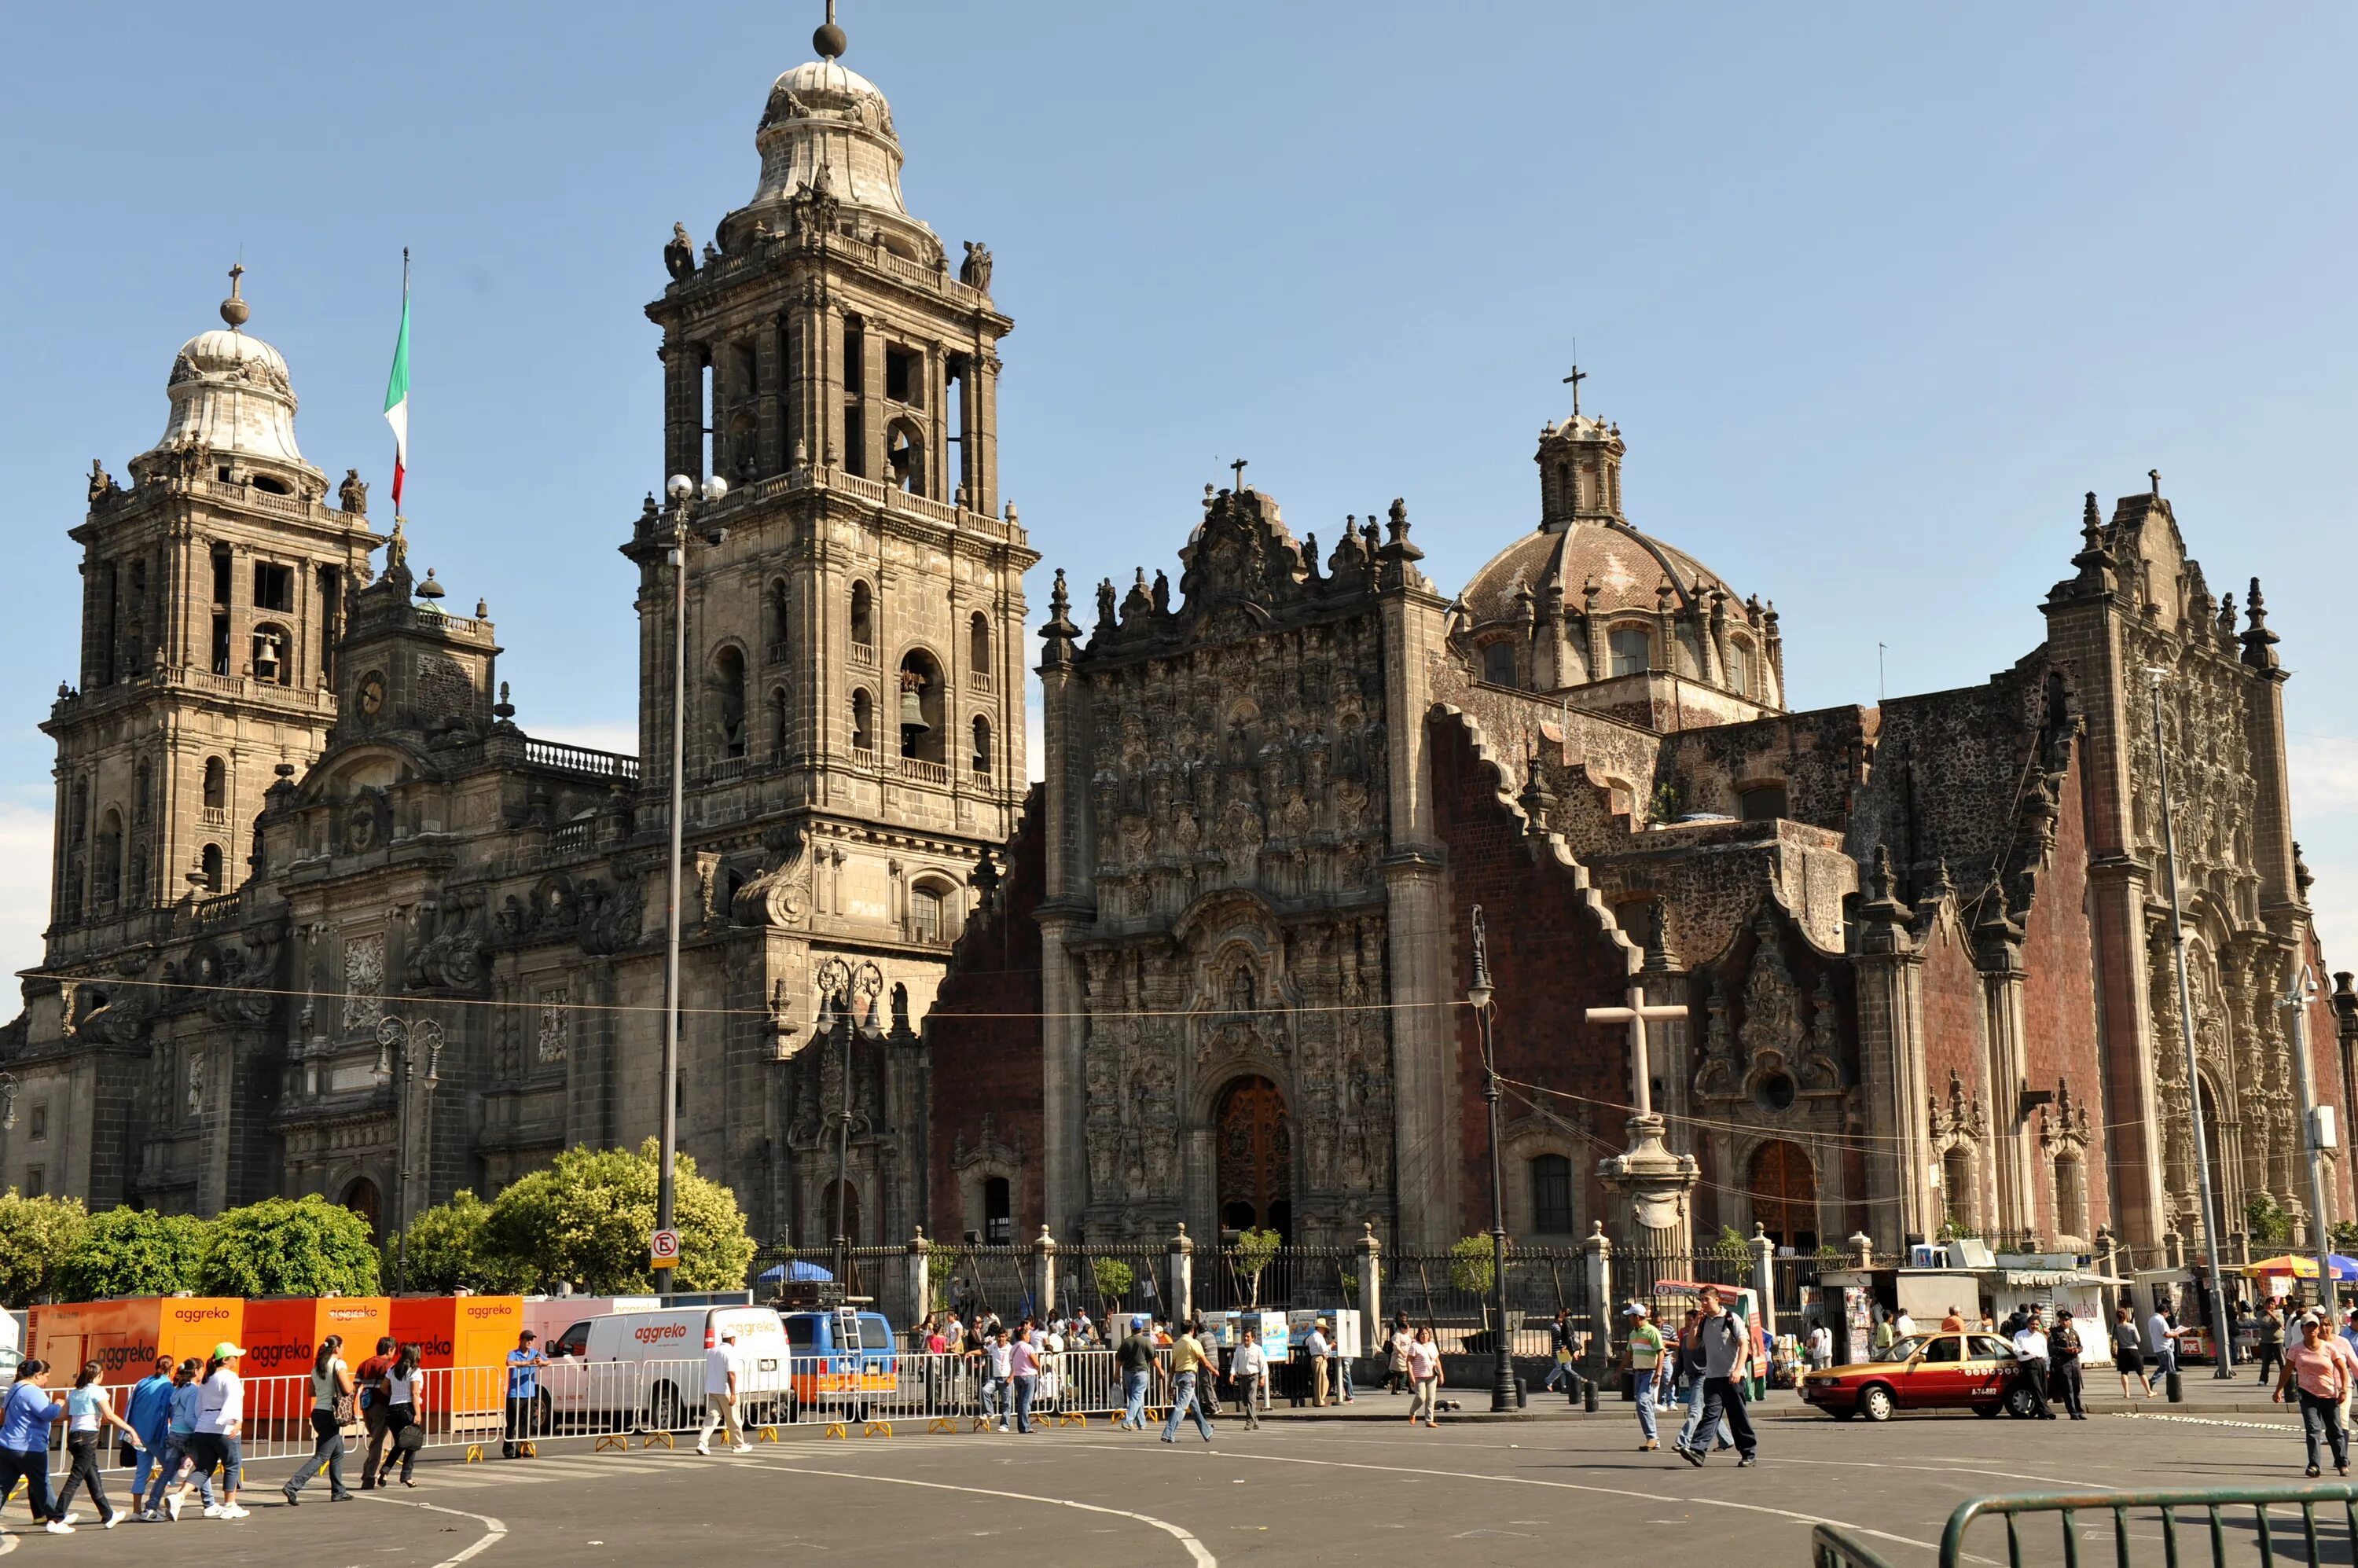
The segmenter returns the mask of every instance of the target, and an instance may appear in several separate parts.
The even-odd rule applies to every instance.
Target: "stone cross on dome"
[[[1239,458],[1228,465],[1235,473],[1235,492],[1240,496],[1244,492],[1242,474],[1249,460]]]
[[[1580,384],[1590,376],[1580,370],[1575,359],[1570,374],[1563,378],[1563,384],[1572,385],[1574,397],[1573,413],[1575,418],[1580,415]]]

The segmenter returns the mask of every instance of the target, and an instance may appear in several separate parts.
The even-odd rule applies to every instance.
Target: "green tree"
[[[1116,1259],[1099,1258],[1092,1260],[1091,1270],[1102,1309],[1109,1314],[1115,1312],[1135,1281],[1135,1272],[1128,1263]]]
[[[2252,1196],[2245,1206],[2249,1237],[2255,1241],[2272,1246],[2288,1243],[2292,1239],[2292,1216],[2267,1194]]]
[[[209,1224],[197,1217],[118,1207],[89,1217],[77,1243],[55,1271],[55,1289],[61,1299],[88,1301],[119,1297],[166,1295],[198,1289],[204,1253],[209,1241]]]
[[[1487,1298],[1496,1279],[1492,1238],[1487,1235],[1474,1235],[1462,1238],[1451,1248],[1450,1280],[1454,1289]]]
[[[928,1277],[929,1310],[936,1313],[947,1311],[951,1307],[953,1285],[958,1270],[965,1266],[965,1254],[961,1249],[936,1244],[930,1253]],[[784,1256],[789,1261],[794,1255],[789,1251]]]
[[[49,1292],[56,1270],[73,1250],[89,1218],[80,1200],[48,1197],[24,1197],[12,1186],[0,1198],[0,1302],[21,1307]]]
[[[2358,1255],[2358,1221],[2346,1220],[2335,1223],[2329,1227],[2329,1242],[2333,1250],[2346,1256]]]
[[[1228,1253],[1236,1274],[1248,1281],[1249,1290],[1249,1307],[1257,1308],[1261,1276],[1282,1245],[1282,1234],[1272,1229],[1256,1227],[1242,1230]]]
[[[197,1287],[206,1294],[249,1297],[376,1294],[379,1285],[377,1249],[364,1217],[314,1193],[297,1200],[276,1198],[224,1212],[212,1223]]]
[[[658,1143],[651,1137],[635,1152],[577,1148],[559,1155],[550,1167],[521,1178],[495,1198],[481,1231],[480,1254],[510,1271],[509,1278],[535,1286],[568,1281],[592,1294],[631,1293],[653,1288],[648,1246],[654,1221],[658,1180]],[[698,1174],[693,1158],[682,1153],[676,1161],[675,1207],[682,1250],[674,1282],[684,1291],[741,1288],[756,1249],[731,1190]]]
[[[492,1209],[470,1189],[460,1189],[449,1202],[422,1210],[407,1227],[406,1259],[402,1257],[399,1235],[385,1238],[382,1249],[379,1272],[387,1281],[395,1279],[398,1263],[404,1289],[447,1294],[461,1289],[493,1293],[523,1289],[528,1282],[509,1260],[490,1253],[483,1234]]]

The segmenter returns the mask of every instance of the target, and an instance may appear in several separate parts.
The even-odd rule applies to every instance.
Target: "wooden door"
[[[1291,1122],[1282,1090],[1266,1077],[1249,1076],[1234,1082],[1222,1096],[1217,1126],[1217,1178],[1221,1226],[1225,1228],[1267,1227],[1282,1229],[1291,1214]]]

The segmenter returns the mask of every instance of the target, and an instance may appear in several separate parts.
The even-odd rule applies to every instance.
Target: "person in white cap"
[[[243,1384],[234,1366],[245,1352],[231,1341],[217,1344],[208,1361],[197,1395],[194,1430],[187,1443],[188,1476],[210,1475],[217,1465],[223,1471],[224,1486],[220,1507],[205,1509],[206,1518],[238,1519],[249,1515],[237,1502],[242,1465]],[[166,1498],[167,1518],[176,1522],[190,1481],[185,1477]]]
[[[716,1428],[724,1427],[734,1453],[748,1453],[752,1445],[745,1440],[738,1412],[738,1396],[743,1365],[736,1346],[736,1329],[724,1323],[718,1332],[718,1342],[706,1352],[706,1390],[708,1406],[696,1451],[700,1454],[710,1454],[709,1441]]]
[[[1625,1307],[1623,1316],[1632,1321],[1627,1342],[1628,1363],[1632,1375],[1634,1394],[1642,1437],[1640,1451],[1653,1451],[1659,1447],[1656,1417],[1656,1383],[1663,1357],[1664,1343],[1660,1331],[1651,1321],[1650,1308],[1643,1303],[1632,1301]]]

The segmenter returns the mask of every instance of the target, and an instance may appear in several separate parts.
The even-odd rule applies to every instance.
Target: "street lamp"
[[[1472,979],[1466,995],[1477,1021],[1484,1073],[1491,1181],[1493,1273],[1493,1364],[1492,1411],[1504,1411],[1515,1409],[1515,1388],[1508,1340],[1506,1307],[1507,1241],[1503,1205],[1503,1173],[1499,1132],[1500,1086],[1495,1065],[1492,1009],[1493,990],[1487,965],[1486,924],[1482,907],[1476,904],[1471,912]]]
[[[685,755],[687,633],[687,557],[690,522],[696,509],[698,486],[689,475],[673,474],[666,483],[672,525],[665,557],[674,575],[673,677],[668,818],[669,837],[661,1118],[656,1228],[673,1230],[676,1215],[675,1171],[677,1130],[679,1001]],[[704,503],[716,505],[728,494],[727,482],[716,473],[704,481],[701,492]],[[654,1270],[657,1295],[666,1297],[672,1293],[672,1269]],[[726,528],[714,525],[701,530],[704,542],[716,547],[725,540]]]
[[[2304,962],[2288,994],[2278,1000],[2281,1007],[2294,1010],[2291,1046],[2297,1070],[2297,1087],[2302,1112],[2311,1210],[2312,1248],[2319,1269],[2320,1299],[2330,1313],[2337,1310],[2331,1239],[2327,1231],[2321,1152],[2333,1143],[2331,1107],[2320,1105],[2314,1100],[2307,1039],[2308,1006],[2320,998],[2322,989],[2310,966]]]
[[[883,1036],[875,1011],[883,983],[882,969],[871,960],[851,962],[837,955],[823,961],[816,977],[822,997],[818,1032],[838,1033],[842,1050],[842,1098],[838,1119],[838,1154],[834,1212],[834,1271],[838,1283],[847,1285],[850,1239],[847,1229],[848,1154],[853,1107],[853,1046],[855,1033],[873,1043]]]
[[[2169,671],[2151,665],[2146,669],[2150,689],[2156,771],[2163,830],[2171,935],[2174,954],[2181,1038],[2188,1080],[2189,1108],[2198,1183],[2199,1219],[2209,1276],[2214,1349],[2214,1379],[2233,1379],[2234,1326],[2227,1317],[2220,1262],[2191,1007],[2174,836],[2174,821],[2169,784],[2163,728],[2162,685]]]
[[[389,1014],[381,1020],[377,1031],[380,1052],[373,1073],[379,1086],[395,1085],[396,1096],[396,1154],[395,1215],[397,1245],[393,1293],[399,1295],[406,1286],[406,1195],[409,1179],[410,1150],[408,1141],[410,1087],[416,1067],[413,1047],[422,1047],[427,1056],[425,1081],[429,1094],[438,1083],[438,1064],[444,1043],[443,1028],[431,1019],[413,1021]]]

